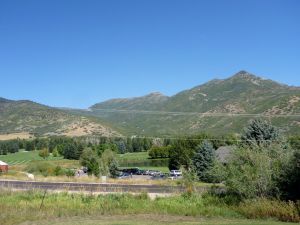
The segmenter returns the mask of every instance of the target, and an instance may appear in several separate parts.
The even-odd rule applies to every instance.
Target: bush
[[[65,169],[64,174],[69,177],[73,177],[75,175],[75,171],[70,169]]]
[[[229,191],[238,195],[242,198],[249,198],[278,196],[279,192],[279,182],[282,175],[290,160],[291,154],[291,149],[284,149],[279,145],[273,145],[269,147],[250,149],[238,148],[233,151],[231,158],[226,166],[219,166],[219,170],[222,175],[226,185]]]
[[[57,149],[58,148],[55,148],[52,153],[52,156],[55,157],[59,157],[59,153]]]
[[[35,174],[39,174],[45,176],[45,177],[50,176],[60,176],[65,175],[70,176],[74,176],[74,173],[73,170],[71,175],[71,171],[70,173],[69,169],[65,169],[52,163],[43,161],[35,161],[37,162],[32,162],[26,169],[27,172]]]
[[[237,207],[236,206],[236,210],[248,218],[255,219],[260,219],[275,218],[282,221],[289,222],[300,222],[300,202],[296,203],[295,203],[291,201],[286,202],[277,200],[269,200],[265,198],[263,198],[259,199],[247,200],[243,202]]]
[[[150,158],[154,159],[159,158],[169,158],[170,156],[170,151],[172,147],[173,146],[152,146],[150,150],[149,149],[149,154]]]
[[[45,148],[45,149],[40,150],[39,152],[39,156],[43,158],[43,159],[47,159],[45,158],[49,157],[49,153],[48,149]]]
[[[26,169],[29,173],[38,174],[40,174],[44,176],[50,176],[55,174],[56,165],[49,162],[39,161],[35,162],[32,162]]]

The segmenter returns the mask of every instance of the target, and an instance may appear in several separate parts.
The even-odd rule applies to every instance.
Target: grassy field
[[[140,195],[120,194],[94,195],[88,194],[46,193],[44,198],[44,192],[35,191],[17,192],[2,189],[0,192],[0,217],[1,225],[24,224],[96,224],[124,224],[140,224],[144,225],[153,224],[205,224],[209,225],[218,224],[235,224],[280,225],[288,224],[289,223],[274,222],[279,220],[290,221],[288,220],[300,221],[296,206],[285,203],[268,200],[259,200],[250,204],[254,204],[251,211],[245,205],[237,203],[233,205],[218,197],[209,195],[195,195],[189,196],[185,194],[178,196],[159,198],[152,200],[145,193]],[[261,205],[265,205],[264,201],[268,201],[269,205],[267,208],[261,208]],[[250,220],[246,218],[255,218],[255,220]]]
[[[48,158],[44,159],[43,158],[39,156],[39,151],[32,151],[28,152],[24,151],[19,151],[19,152],[11,154],[5,155],[0,155],[0,160],[4,161],[10,165],[12,170],[24,169],[25,165],[27,165],[29,162],[47,160],[45,161],[50,161],[55,164],[66,168],[79,168],[80,166],[78,161],[74,160],[66,160],[61,157],[54,157],[50,155]],[[125,162],[134,165],[144,161],[150,160],[148,158],[148,153],[146,152],[138,152],[136,153],[117,154],[117,158],[119,162],[119,164],[121,164]],[[158,170],[166,173],[170,171],[169,170],[166,166],[137,166],[141,169],[150,170]]]
[[[169,171],[168,167],[164,165],[161,165],[161,161],[160,159],[156,160],[150,159],[148,153],[149,152],[137,152],[135,153],[118,154],[117,157],[117,158],[121,167],[127,168],[130,167],[137,167],[141,169],[148,170],[158,170],[165,173],[168,173]]]
[[[39,151],[28,151],[30,152],[23,151],[19,151],[19,152],[11,154],[5,155],[0,155],[0,160],[3,161],[4,161],[10,165],[13,165],[26,164],[34,160],[44,160],[43,158],[39,156]],[[54,157],[50,155],[46,160],[60,160],[63,158],[61,157]]]
[[[137,153],[132,153],[118,154],[117,157],[118,160],[147,160],[149,157],[148,152],[135,152]]]

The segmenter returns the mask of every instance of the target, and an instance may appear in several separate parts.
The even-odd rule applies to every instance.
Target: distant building
[[[0,161],[0,172],[8,172],[8,164],[2,161]]]
[[[216,156],[219,162],[224,163],[224,164],[228,163],[228,161],[231,155],[233,150],[234,150],[235,146],[223,146],[219,147],[216,151]]]

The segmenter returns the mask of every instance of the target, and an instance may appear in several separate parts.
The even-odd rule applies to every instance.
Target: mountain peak
[[[236,77],[243,78],[250,78],[248,77],[254,78],[254,77],[258,78],[258,77],[244,70],[242,70],[240,71],[234,75],[233,76],[235,79]]]
[[[151,97],[155,97],[158,96],[156,97],[165,96],[165,95],[160,92],[152,92],[147,95],[145,95]]]

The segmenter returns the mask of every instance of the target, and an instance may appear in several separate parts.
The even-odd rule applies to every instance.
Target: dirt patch
[[[266,110],[264,114],[269,115],[275,115],[290,114],[294,113],[295,109],[297,109],[297,104],[300,100],[300,97],[298,96],[292,96],[286,103],[284,106],[280,106],[276,105],[274,106],[270,109]]]
[[[74,122],[72,123],[63,127],[60,132],[61,132],[62,135],[65,135],[71,137],[75,137],[89,135],[101,135],[109,137],[119,135],[121,135],[114,131],[109,128],[105,127],[100,124],[92,122],[88,120],[80,120],[82,121]]]
[[[4,134],[0,134],[0,138],[1,142],[3,140],[10,140],[19,138],[20,139],[29,139],[34,137],[34,136],[26,132],[22,132],[20,133],[16,133]]]

